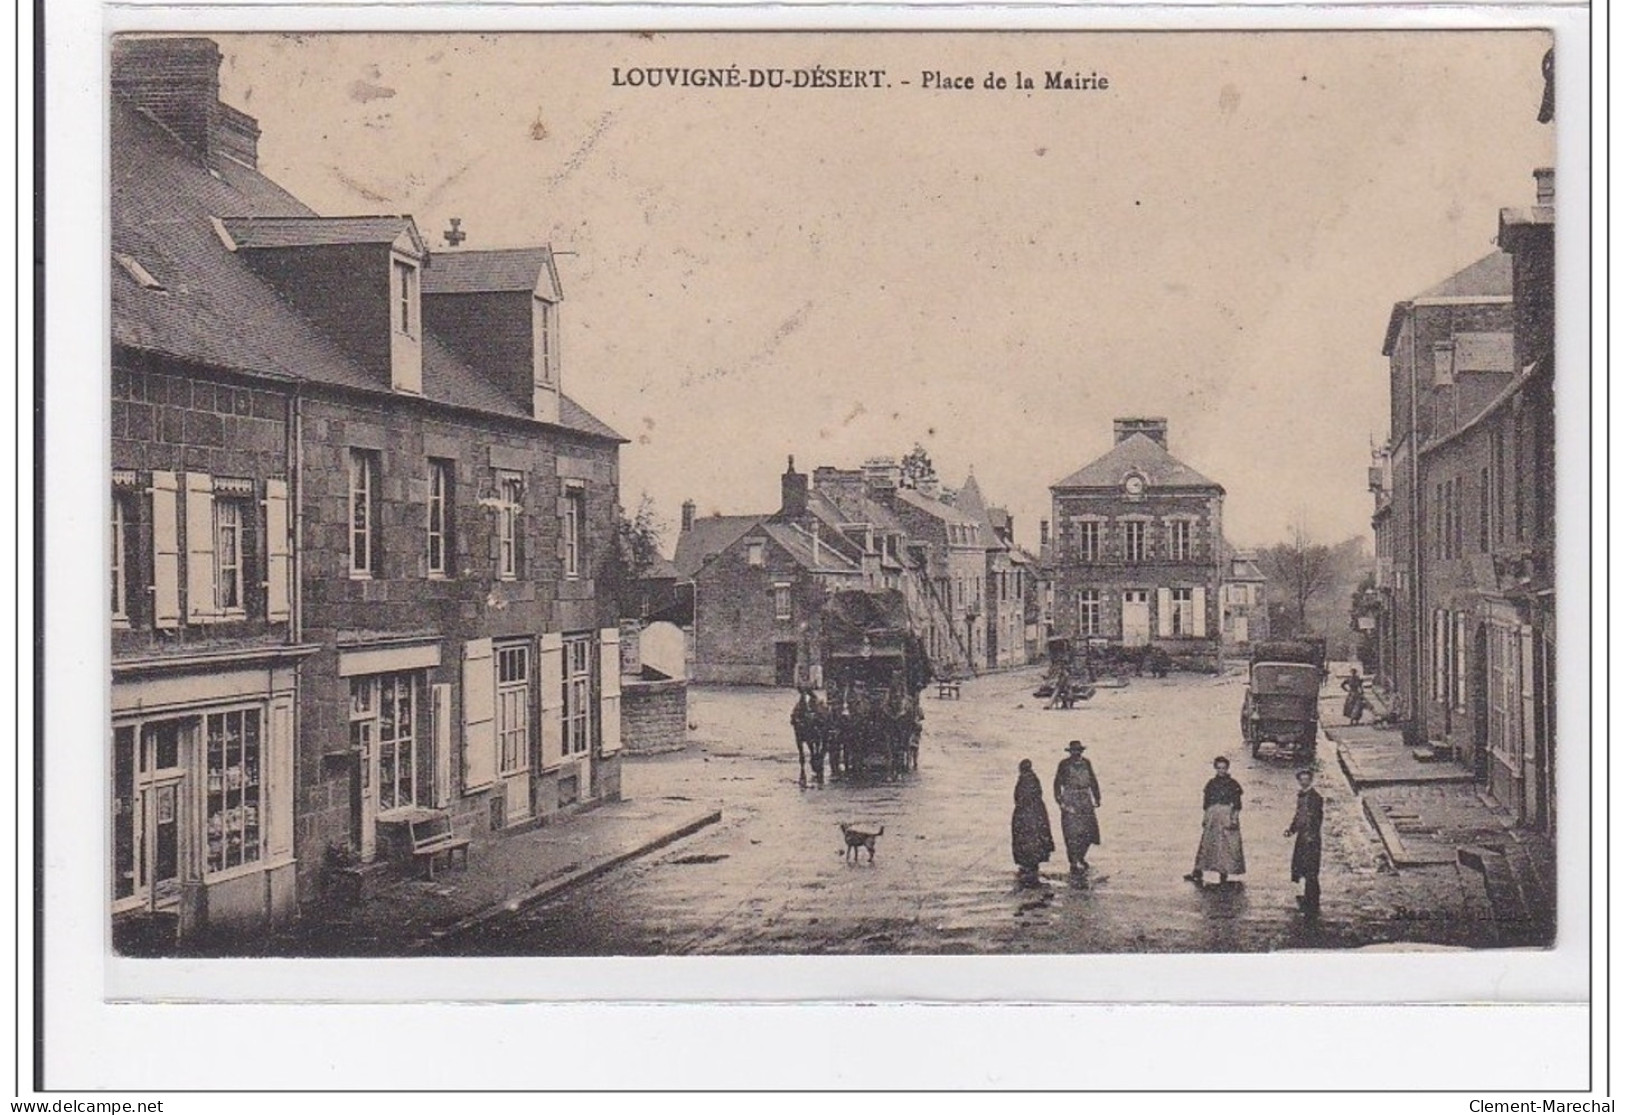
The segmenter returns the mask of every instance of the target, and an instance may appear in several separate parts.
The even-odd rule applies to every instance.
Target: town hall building
[[[1168,423],[1163,418],[1121,418],[1114,420],[1114,444],[1108,452],[1052,486],[1055,634],[1128,647],[1155,645],[1179,657],[1216,655],[1219,647],[1223,488],[1174,456],[1168,451]]]

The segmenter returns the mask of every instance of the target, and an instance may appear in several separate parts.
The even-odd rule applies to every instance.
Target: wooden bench
[[[939,700],[951,697],[956,700],[960,700],[960,683],[958,679],[939,679],[937,686],[937,696]]]
[[[466,871],[468,852],[472,837],[457,834],[448,814],[439,813],[432,816],[411,821],[409,827],[412,854],[415,860],[421,858],[426,866],[426,879],[433,880],[436,860],[441,853],[446,853],[448,866],[454,865],[457,853],[462,853],[462,866]]]

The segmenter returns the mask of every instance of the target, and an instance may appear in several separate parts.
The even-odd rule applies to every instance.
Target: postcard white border
[[[1390,1051],[1391,1086],[1418,1087],[1466,1057],[1475,1068],[1448,1087],[1486,1087],[1490,1075],[1575,1088],[1590,1050],[1588,944],[1606,912],[1593,907],[1588,865],[1602,879],[1607,853],[1580,840],[1600,813],[1607,758],[1598,751],[1594,784],[1576,762],[1559,763],[1559,946],[1550,952],[924,958],[917,957],[135,962],[106,955],[102,828],[73,820],[103,815],[101,749],[83,744],[105,736],[106,709],[85,696],[106,673],[104,622],[95,595],[71,587],[101,580],[99,548],[71,542],[99,537],[106,445],[88,454],[85,432],[102,424],[107,329],[87,327],[89,292],[104,289],[105,128],[102,38],[113,30],[742,29],[1125,29],[1553,27],[1562,59],[1557,165],[1563,169],[1564,219],[1559,226],[1559,348],[1560,538],[1590,537],[1589,477],[1578,466],[1592,459],[1586,343],[1593,325],[1588,263],[1590,184],[1588,11],[1576,6],[1178,8],[1115,5],[1085,11],[1027,7],[865,8],[412,6],[129,4],[102,8],[82,1],[52,4],[47,15],[49,433],[47,731],[48,1083],[77,1087],[280,1087],[295,1083],[257,1052],[232,1048],[223,1035],[239,1019],[297,1050],[298,1087],[538,1087],[536,1076],[467,1058],[481,1041],[532,1040],[563,1025],[581,1040],[602,1034],[634,1047],[700,1017],[738,1044],[679,1057],[656,1052],[617,1062],[626,1085],[830,1085],[835,1061],[786,1051],[771,1038],[779,1027],[815,1032],[857,1009],[869,1010],[876,1038],[895,1029],[922,1043],[938,1021],[955,1018],[939,1049],[978,1033],[985,1040],[916,1082],[974,1087],[986,1065],[1029,1023],[1047,1027],[1109,1016],[1127,1051],[1157,1035],[1221,1035],[1244,1018],[1260,1018],[1275,1050],[1358,1030]],[[1590,552],[1572,545],[1560,555],[1561,739],[1591,739],[1591,646]],[[1038,1073],[1047,1086],[1186,1086],[1248,1079],[1174,1058],[1153,1068],[1125,1051],[1113,1062],[1096,1032],[1093,1078]],[[854,1085],[910,1079],[903,1059],[853,1052]],[[611,1085],[588,1054],[546,1087]],[[1272,1074],[1268,1087],[1370,1087],[1372,1077],[1303,1079]],[[367,1035],[348,1058],[321,1055],[338,1033]],[[480,1072],[445,1077],[447,1042]],[[1493,1017],[1519,1029],[1517,1044],[1477,1027]],[[958,1007],[828,1005],[889,1000],[963,1004]],[[654,1001],[753,1004],[703,1010],[646,1005]],[[275,1001],[346,1006],[180,1006]],[[388,1077],[378,1076],[375,1049],[393,1049]],[[1058,1001],[1075,1004],[1013,1010],[987,1005]],[[1336,1010],[1266,1006],[1287,1003],[1353,1004]],[[1401,1050],[1427,1039],[1431,1052],[1408,1059]],[[1187,1008],[1077,1006],[1162,1002]],[[189,1046],[180,1065],[156,1052]],[[755,1065],[780,1066],[781,1075],[764,1081]],[[107,1000],[157,1000],[171,1005],[142,1007]],[[1218,1012],[1189,1004],[1247,1004]],[[823,1000],[790,1008],[763,1003]]]

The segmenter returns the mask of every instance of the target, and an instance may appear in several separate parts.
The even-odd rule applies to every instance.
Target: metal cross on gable
[[[461,219],[456,216],[449,218],[450,228],[443,233],[443,237],[447,245],[454,248],[458,246],[467,238],[467,234],[460,229]]]

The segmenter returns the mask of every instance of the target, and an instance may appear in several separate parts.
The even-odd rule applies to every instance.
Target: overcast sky
[[[923,442],[950,487],[973,468],[988,500],[1011,507],[1021,539],[1034,544],[1052,484],[1109,448],[1114,415],[1166,415],[1173,453],[1227,488],[1226,533],[1240,546],[1277,541],[1300,510],[1322,540],[1369,533],[1368,446],[1388,432],[1383,334],[1391,307],[1493,250],[1498,208],[1533,201],[1532,168],[1551,164],[1551,127],[1537,124],[1544,33],[908,35],[399,35],[223,36],[222,99],[260,118],[262,169],[322,214],[410,212],[435,249],[451,216],[461,217],[470,249],[549,243],[561,254],[564,389],[632,440],[622,453],[623,502],[647,491],[673,526],[685,496],[707,514],[774,510],[783,463],[852,465]],[[876,91],[614,87],[615,67],[884,68],[892,87]],[[1037,91],[925,91],[926,70],[970,76],[1037,74]],[[1042,91],[1044,70],[1106,74],[1107,92]]]

